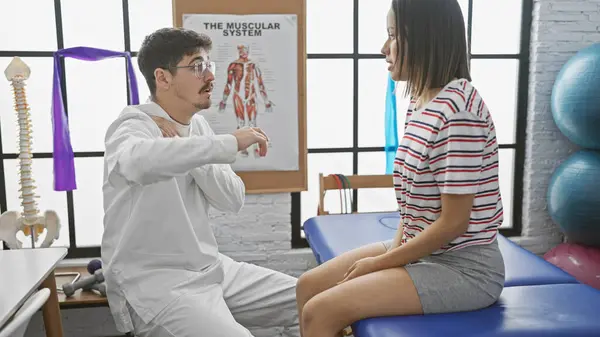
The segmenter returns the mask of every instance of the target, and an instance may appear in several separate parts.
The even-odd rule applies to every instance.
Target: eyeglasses
[[[214,75],[216,70],[216,66],[215,62],[209,61],[201,61],[203,62],[198,62],[192,65],[186,66],[179,66],[173,67],[177,69],[180,68],[188,68],[193,69],[194,73],[194,74],[197,78],[201,79],[205,77],[207,73],[205,72],[209,72]]]

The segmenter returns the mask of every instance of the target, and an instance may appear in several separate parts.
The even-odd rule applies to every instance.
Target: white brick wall
[[[214,231],[222,252],[237,260],[253,263],[297,276],[317,263],[309,249],[291,250],[291,197],[289,193],[281,194],[257,195],[248,196],[242,212],[238,215],[232,215],[214,212],[212,216],[214,220]]]
[[[555,168],[575,150],[576,146],[569,142],[560,132],[553,121],[550,106],[550,97],[555,78],[565,62],[579,50],[593,43],[600,41],[600,1],[556,0],[534,0],[530,55],[530,73],[526,155],[524,181],[523,216],[523,237],[518,241],[526,248],[540,255],[562,241],[562,236],[557,226],[551,220],[546,209],[546,194],[548,182]]]
[[[555,77],[562,66],[575,52],[592,43],[600,41],[600,0],[535,0],[531,42],[531,57],[526,158],[524,180],[523,236],[518,242],[535,253],[543,253],[562,240],[560,232],[547,215],[545,198],[548,181],[553,171],[575,148],[556,128],[550,110],[550,95]],[[309,250],[290,250],[291,233],[290,222],[291,199],[288,193],[270,195],[248,196],[245,207],[239,216],[214,214],[215,224],[214,228],[223,251],[234,258],[254,263],[296,275],[316,264]],[[66,337],[102,336],[115,335],[114,324],[106,308],[94,308],[82,310],[63,310],[63,319]],[[26,337],[44,336],[41,318],[38,314],[32,322]],[[267,331],[264,336],[273,335]]]

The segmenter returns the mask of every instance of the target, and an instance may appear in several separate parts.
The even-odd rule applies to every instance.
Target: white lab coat
[[[222,282],[224,273],[215,238],[209,223],[208,212],[209,205],[224,211],[238,212],[244,204],[245,189],[242,181],[228,165],[235,160],[238,148],[236,137],[229,135],[215,135],[204,118],[198,114],[193,117],[190,128],[190,137],[163,138],[160,130],[149,115],[170,118],[158,104],[151,102],[136,106],[127,106],[106,132],[103,192],[104,196],[104,232],[102,240],[102,257],[109,304],[119,331],[124,332],[133,331],[132,319],[126,305],[130,305],[144,322],[148,323],[167,305],[190,289]]]

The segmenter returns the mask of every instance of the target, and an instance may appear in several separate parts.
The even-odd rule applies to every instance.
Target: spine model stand
[[[5,71],[6,79],[10,81],[13,88],[15,107],[19,128],[19,151],[20,199],[22,199],[22,213],[10,210],[5,211],[0,217],[0,240],[5,242],[10,249],[22,248],[22,243],[17,237],[18,232],[22,231],[25,237],[31,236],[31,248],[36,248],[37,239],[46,231],[45,237],[39,247],[44,248],[48,247],[59,237],[60,223],[57,213],[49,209],[41,216],[36,201],[38,197],[35,192],[35,181],[32,174],[32,129],[30,113],[25,91],[25,81],[30,77],[30,68],[19,58],[15,56]]]

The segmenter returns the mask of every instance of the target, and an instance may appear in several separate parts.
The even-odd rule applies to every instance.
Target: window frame
[[[501,144],[500,148],[515,149],[515,156],[513,176],[513,212],[512,227],[499,229],[504,236],[519,236],[522,231],[522,203],[514,202],[522,199],[523,179],[525,156],[525,146],[528,100],[529,62],[530,54],[529,49],[533,4],[533,0],[522,0],[520,53],[516,54],[470,54],[471,59],[519,59],[518,89],[516,117],[516,136],[514,144]],[[353,53],[337,53],[327,54],[311,53],[307,54],[307,59],[353,59],[353,146],[342,148],[309,148],[307,153],[353,153],[353,175],[358,173],[358,154],[365,152],[383,152],[385,147],[358,147],[358,126],[359,60],[370,59],[382,59],[384,55],[359,53],[359,0],[353,0]],[[69,191],[65,192],[68,218],[63,223],[69,228],[69,245],[67,258],[88,258],[101,256],[100,246],[86,247],[78,247],[76,242],[73,192]],[[293,192],[291,196],[291,248],[302,248],[309,247],[306,239],[302,238],[301,207],[301,192]],[[123,16],[124,51],[128,52],[135,58],[138,52],[131,52],[130,33],[129,0],[122,0]],[[64,49],[61,0],[54,0],[57,45],[57,49]],[[53,51],[28,51],[0,50],[0,57],[53,57]],[[4,173],[4,159],[17,159],[18,153],[4,153],[0,128],[0,171]],[[0,177],[0,208],[7,210],[7,204],[5,176]],[[471,47],[471,32],[474,0],[469,0],[467,32],[469,52]],[[62,66],[61,81],[63,98],[67,117],[68,111],[64,59],[61,59]],[[75,158],[103,157],[103,151],[74,152]],[[33,158],[52,158],[52,152],[34,152]],[[353,189],[353,200],[352,209],[356,212],[358,205],[358,191]],[[122,89],[127,91],[127,100],[131,99],[125,82]],[[4,250],[9,248],[4,244]]]
[[[508,237],[513,236],[520,236],[522,232],[522,218],[523,206],[521,202],[523,194],[523,182],[525,155],[526,129],[529,91],[529,69],[530,55],[529,51],[533,4],[533,0],[522,0],[522,6],[520,44],[520,52],[515,54],[471,54],[473,6],[474,0],[469,0],[468,12],[465,18],[467,22],[467,37],[470,59],[513,59],[519,61],[517,88],[517,96],[515,120],[516,124],[515,142],[511,144],[499,144],[500,149],[514,149],[513,189],[512,205],[504,205],[512,208],[511,228],[501,228],[500,233]],[[308,148],[308,154],[321,153],[353,153],[353,174],[358,174],[358,159],[359,153],[370,152],[383,152],[385,147],[360,147],[358,137],[359,107],[358,103],[359,87],[359,61],[367,59],[383,59],[384,55],[359,53],[359,0],[353,0],[353,53],[330,54],[312,53],[307,54],[307,59],[353,59],[353,146],[344,148]],[[304,248],[309,247],[307,240],[302,237],[303,224],[301,222],[301,192],[293,192],[291,196],[291,242],[292,248]],[[358,207],[358,191],[354,188],[352,202],[352,211],[356,211]]]
[[[60,192],[65,194],[67,201],[67,211],[68,219],[61,219],[62,226],[68,225],[69,239],[69,243],[68,252],[66,258],[87,258],[98,257],[102,254],[100,246],[78,247],[76,242],[75,211],[74,206],[73,191]],[[123,12],[124,42],[123,51],[129,52],[133,58],[138,54],[131,51],[130,37],[129,0],[122,0]],[[62,17],[61,0],[54,0],[57,46],[57,50],[64,49],[64,43]],[[44,57],[53,58],[54,51],[10,51],[0,50],[0,57]],[[61,71],[60,75],[62,96],[64,104],[65,112],[68,119],[68,102],[65,73],[65,65],[64,58],[61,58]],[[4,153],[0,127],[0,171],[4,173],[4,160],[9,159],[18,159],[18,153]],[[74,158],[96,158],[105,156],[103,151],[74,151]],[[3,174],[0,180],[0,207],[4,210],[8,210],[5,181]],[[53,158],[53,152],[33,152],[33,158]],[[130,102],[131,98],[128,89],[127,81],[122,85],[127,94],[127,101]],[[8,249],[5,243],[3,243],[3,249]]]

